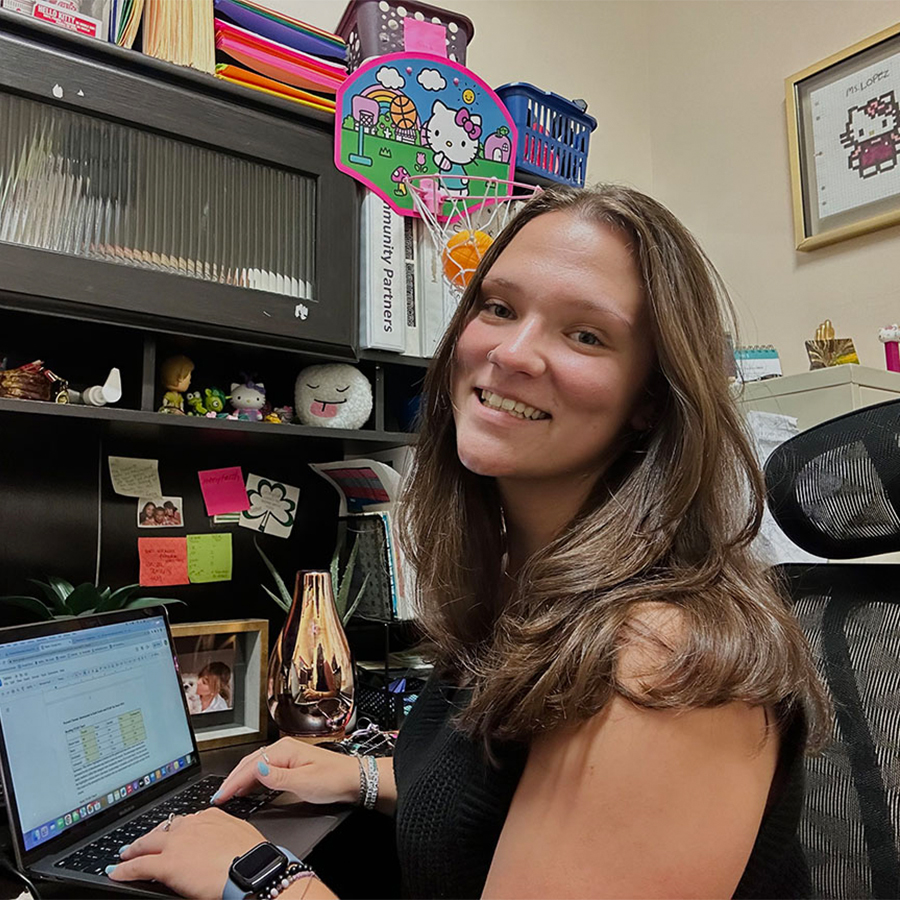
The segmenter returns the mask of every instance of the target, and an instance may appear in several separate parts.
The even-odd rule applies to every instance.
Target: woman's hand
[[[107,872],[112,881],[153,880],[163,883],[183,897],[218,900],[222,895],[232,861],[266,839],[251,825],[214,808],[190,815],[176,816],[168,830],[161,824],[126,847],[121,855],[122,862]]]
[[[317,804],[340,803],[357,803],[359,796],[359,765],[355,758],[310,745],[291,738],[283,738],[273,744],[246,756],[228,776],[212,800],[217,806],[234,796],[248,794],[259,784],[271,789],[291,792],[303,801]]]

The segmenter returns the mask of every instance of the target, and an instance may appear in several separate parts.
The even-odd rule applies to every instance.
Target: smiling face
[[[552,488],[576,482],[588,491],[616,455],[616,440],[624,432],[647,427],[646,388],[654,361],[647,304],[629,242],[620,231],[557,210],[541,215],[524,225],[485,276],[474,316],[465,327],[457,343],[453,383],[453,400],[458,455],[464,466],[474,473],[498,478],[502,483]]]
[[[298,419],[304,424],[335,428],[359,428],[366,422],[371,411],[372,401],[371,385],[365,375],[353,366],[342,364],[324,364],[307,367],[299,373],[295,387],[295,408]]]

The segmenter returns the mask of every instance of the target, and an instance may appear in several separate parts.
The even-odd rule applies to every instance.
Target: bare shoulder
[[[557,730],[535,739],[496,852],[486,888],[486,896],[631,897],[724,897],[733,894],[754,845],[777,763],[779,738],[766,724],[764,710],[735,702],[712,707],[681,710],[651,709],[617,695],[599,714],[578,726]],[[678,608],[656,604],[640,610],[620,655],[620,678],[638,693],[653,684],[661,665],[684,639],[684,620]]]

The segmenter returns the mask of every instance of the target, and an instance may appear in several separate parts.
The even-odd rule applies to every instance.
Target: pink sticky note
[[[227,467],[227,468],[199,471],[198,475],[208,515],[212,516],[225,513],[242,511],[250,508],[250,503],[245,488],[241,467]]]
[[[166,538],[138,538],[138,546],[140,562],[139,583],[143,586],[161,586],[190,584],[187,561],[187,542],[185,537],[168,537]]]
[[[404,20],[404,48],[406,52],[415,53],[427,53],[446,58],[447,54],[445,27],[428,21],[420,21],[408,15]]]

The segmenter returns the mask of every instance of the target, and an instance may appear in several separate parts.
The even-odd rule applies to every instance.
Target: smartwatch
[[[259,844],[243,855],[234,859],[231,865],[223,893],[223,900],[240,900],[252,896],[269,896],[274,888],[273,897],[287,886],[284,882],[293,882],[300,874],[311,874],[312,870],[288,850],[266,841]]]

